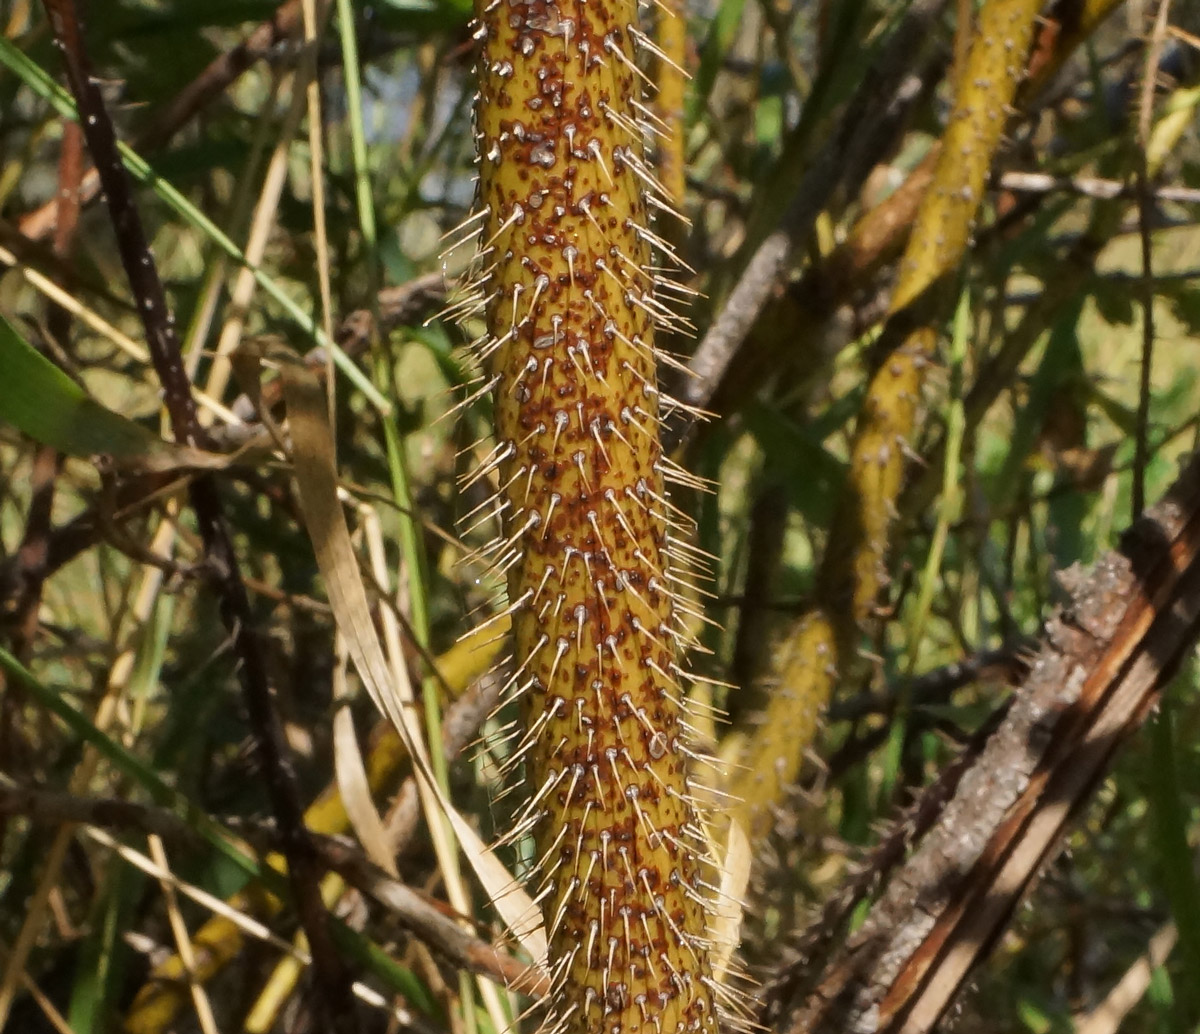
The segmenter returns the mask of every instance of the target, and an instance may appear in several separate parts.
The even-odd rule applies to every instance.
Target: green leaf
[[[1131,326],[1135,315],[1130,289],[1121,283],[1099,281],[1092,295],[1097,308],[1103,319],[1112,326]]]
[[[391,405],[337,344],[327,339],[311,313],[306,313],[281,285],[260,268],[249,266],[242,251],[217,225],[186,198],[170,183],[155,173],[144,159],[124,143],[118,143],[118,148],[129,172],[136,180],[150,187],[166,205],[189,224],[201,231],[228,257],[252,270],[256,281],[270,297],[280,305],[294,322],[318,344],[330,350],[336,366],[372,403],[382,413],[390,413]],[[48,73],[8,40],[0,35],[0,67],[5,67],[65,118],[78,121],[78,114],[73,101]]]
[[[37,441],[72,457],[109,456],[122,468],[146,471],[193,469],[223,469],[235,458],[165,441],[138,424],[98,403],[65,373],[25,340],[7,319],[0,317],[0,423],[7,423]]]
[[[84,390],[24,339],[7,319],[0,315],[0,367],[5,373],[0,379],[0,420],[10,424],[33,439],[68,455],[80,457],[104,454],[120,459],[141,458],[173,448],[139,425],[103,406],[87,395]]]
[[[845,477],[845,463],[826,450],[818,433],[787,418],[768,406],[756,404],[747,408],[745,415],[746,425],[763,450],[766,469],[789,486],[792,505],[811,522],[826,523],[832,515],[834,498]]]

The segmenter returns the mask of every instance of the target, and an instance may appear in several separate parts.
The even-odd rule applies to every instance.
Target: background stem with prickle
[[[477,115],[483,216],[481,268],[488,332],[480,348],[493,381],[497,448],[483,470],[498,474],[503,531],[491,554],[496,570],[506,575],[513,616],[516,691],[522,698],[525,733],[514,754],[523,760],[532,800],[525,817],[535,836],[554,983],[547,1028],[607,1032],[716,1030],[699,879],[704,840],[691,801],[675,643],[684,636],[672,587],[669,505],[663,483],[654,343],[655,324],[672,318],[654,295],[647,193],[658,187],[643,158],[642,76],[635,64],[635,47],[644,43],[632,0],[577,4],[496,0],[479,10],[483,47]]]
[[[655,78],[657,89],[654,108],[664,124],[673,128],[668,138],[657,143],[659,178],[665,189],[666,195],[682,207],[686,186],[685,100],[687,47],[686,5],[684,0],[662,0],[656,23],[657,46],[664,56],[657,61]]]
[[[943,305],[935,304],[873,375],[859,417],[849,471],[818,577],[815,608],[801,618],[780,650],[763,719],[754,733],[730,743],[730,751],[740,762],[730,782],[738,803],[733,813],[753,835],[763,833],[772,807],[797,778],[804,751],[813,740],[819,719],[834,689],[839,665],[848,662],[857,635],[887,577],[886,562],[889,534],[906,464],[906,449],[915,429],[920,394],[933,357]],[[955,102],[931,184],[917,213],[889,310],[894,315],[941,288],[964,255],[975,214],[1025,66],[1040,0],[993,0],[980,8],[968,58],[956,73]]]

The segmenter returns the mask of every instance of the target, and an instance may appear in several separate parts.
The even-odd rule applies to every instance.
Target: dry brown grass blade
[[[299,0],[284,0],[271,17],[260,24],[240,43],[218,55],[165,106],[136,138],[137,150],[154,151],[164,146],[207,105],[218,97],[257,61],[267,57],[299,32],[301,25],[301,8]],[[53,200],[22,217],[19,223],[21,235],[37,241],[51,234],[57,225],[58,207]],[[100,192],[100,179],[93,167],[84,174],[79,192],[80,203],[90,202]]]
[[[388,664],[374,626],[364,584],[338,497],[333,440],[329,429],[325,393],[317,375],[291,353],[276,349],[272,356],[280,362],[302,510],[334,613],[356,669],[374,703],[396,728],[412,758],[418,778],[450,822],[466,856],[492,902],[516,938],[535,961],[545,958],[545,937],[535,905],[472,828],[443,795],[434,776],[416,715],[393,685],[393,669]]]
[[[370,859],[395,879],[398,875],[388,836],[373,800],[365,762],[358,740],[349,706],[352,697],[347,682],[347,656],[343,639],[339,633],[335,647],[335,664],[333,676],[334,696],[336,710],[333,719],[333,742],[335,773],[339,791],[354,830]]]
[[[240,932],[280,951],[305,966],[311,965],[311,955],[297,950],[292,944],[273,933],[269,927],[197,886],[180,878],[169,868],[162,867],[147,855],[131,848],[103,829],[89,825],[84,829],[88,838],[108,849],[127,863],[162,883],[171,885],[177,893],[190,899],[238,928]],[[389,1001],[373,989],[356,981],[351,988],[354,996],[375,1008],[389,1013],[404,1026],[413,1023],[414,1015],[394,1000]],[[172,1019],[160,1013],[140,1013],[140,1025],[127,1021],[123,1030],[129,1034],[138,1034],[142,1031],[173,1030]],[[208,961],[197,955],[195,974],[197,980],[203,982],[206,978]],[[193,938],[191,943],[194,948],[199,938]]]
[[[1040,869],[1053,854],[1068,822],[1103,776],[1117,748],[1140,725],[1200,629],[1200,458],[1197,454],[1162,503],[1146,514],[1127,534],[1121,550],[1107,554],[1088,573],[1072,568],[1060,576],[1073,601],[1049,622],[1030,672],[1004,719],[918,849],[888,883],[866,921],[805,1004],[791,1013],[787,1031],[834,1031],[863,1022],[876,1030],[917,1034],[933,1028],[976,963],[987,954]]]
[[[176,954],[157,964],[136,996],[125,1021],[128,1034],[158,1034],[169,1029],[188,998],[183,960]],[[236,958],[244,946],[243,930],[225,914],[215,914],[192,937],[201,982],[210,981]],[[492,665],[504,639],[484,644],[496,636],[490,629],[481,634],[468,637],[439,657],[436,668],[452,691],[460,690],[483,674]],[[388,722],[380,720],[366,763],[369,781],[375,795],[386,792],[406,763],[409,754]],[[350,826],[346,806],[336,785],[330,786],[305,812],[305,825],[316,834],[337,835]],[[283,903],[252,885],[232,900],[238,908],[262,917],[274,916]],[[448,714],[453,717],[456,708],[475,715],[477,708],[469,706],[471,694],[459,699]],[[473,735],[479,720],[465,719],[468,730],[459,732],[459,744]],[[267,863],[280,870],[285,866],[281,856],[272,853]],[[415,808],[408,834],[417,825]]]

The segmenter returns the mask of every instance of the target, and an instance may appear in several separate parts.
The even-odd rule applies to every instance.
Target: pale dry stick
[[[892,130],[924,84],[911,70],[920,66],[937,35],[933,28],[946,0],[917,0],[908,7],[900,23],[844,112],[831,140],[813,162],[779,220],[779,226],[757,247],[721,310],[699,344],[687,366],[692,374],[680,390],[685,404],[704,405],[704,396],[719,382],[775,288],[790,267],[797,247],[808,238],[816,219],[849,170],[869,171],[893,136]]]
[[[1131,1010],[1141,1001],[1149,987],[1154,971],[1165,964],[1178,939],[1178,929],[1173,921],[1168,921],[1160,926],[1151,937],[1146,952],[1134,962],[1099,1004],[1075,1020],[1074,1034],[1116,1034]]]
[[[75,824],[65,824],[55,836],[45,856],[43,873],[30,899],[24,918],[0,980],[0,1030],[4,1029],[16,987],[24,970],[28,955],[39,935],[51,892],[57,885],[63,861],[76,829]],[[133,669],[139,638],[147,626],[163,582],[164,572],[155,566],[144,569],[141,583],[128,615],[134,629],[125,648],[112,664],[93,724],[101,731],[106,731],[114,719]],[[85,793],[100,764],[100,757],[92,748],[87,747],[68,785],[74,794]],[[160,525],[150,547],[158,555],[171,556],[175,535],[171,520]],[[178,513],[178,504],[174,500],[168,505],[172,517]]]
[[[21,260],[4,246],[0,244],[0,262],[16,270],[32,287],[52,302],[68,312],[81,323],[116,346],[119,350],[140,364],[146,364],[150,358],[144,346],[138,343],[107,321],[90,307],[84,305],[51,279]]]
[[[54,885],[74,827],[66,827],[57,836],[47,854],[46,873],[35,894],[0,985],[0,1029],[11,1005],[17,963],[22,965],[32,942],[50,891]],[[120,695],[132,668],[132,651],[126,651],[114,666],[110,675],[109,685],[96,722],[98,728],[105,729],[111,713],[105,716],[105,703],[111,700],[115,709],[116,696]],[[162,581],[162,571],[150,568],[133,612],[134,618],[144,625],[151,611]],[[157,555],[170,557],[174,547],[175,530],[172,522],[168,521],[158,527],[151,550]],[[92,777],[97,759],[87,754],[75,777],[85,784]],[[239,422],[235,416],[220,406],[218,414],[232,422]],[[223,382],[214,375],[209,382],[210,392],[214,385],[223,389]],[[195,392],[197,398],[209,398],[208,393]],[[209,409],[218,409],[210,400]],[[125,656],[130,659],[123,665]],[[244,266],[240,272],[248,272]],[[148,357],[143,353],[143,361]]]
[[[1194,453],[1163,501],[1124,534],[1120,549],[1108,553],[1086,571],[1074,566],[1058,576],[1072,599],[1047,622],[1028,675],[930,827],[879,893],[869,913],[810,994],[804,991],[785,1008],[787,1032],[839,1031],[865,1024],[884,1031],[931,1030],[989,947],[995,945],[1018,904],[1061,844],[1067,823],[1099,783],[1122,744],[1145,719],[1200,631],[1200,454]]]
[[[150,152],[165,146],[177,132],[259,60],[267,57],[296,34],[301,22],[299,0],[285,0],[269,18],[254,29],[246,38],[230,49],[218,55],[154,117],[151,123],[135,138],[135,148],[140,152]],[[52,201],[19,218],[19,231],[31,240],[39,240],[52,233],[57,221],[57,205]],[[93,167],[85,173],[79,190],[81,202],[91,201],[99,191],[99,177]],[[8,39],[15,39],[15,34],[6,34]]]
[[[22,987],[41,1011],[46,1020],[57,1034],[75,1034],[72,1028],[52,1001],[33,980],[26,971],[22,977]],[[0,964],[7,960],[7,951],[0,944]]]
[[[332,306],[324,176],[321,93],[314,60],[313,74],[307,76],[307,97],[312,205],[322,323],[327,340],[333,341]],[[318,41],[332,6],[328,0],[323,0],[319,16],[315,0],[302,0],[304,37],[307,46],[315,56]],[[331,351],[326,358],[327,384],[335,385],[333,358]],[[335,428],[336,406],[334,392],[330,389],[330,427]]]
[[[280,959],[263,985],[243,1022],[243,1034],[266,1034],[276,1026],[280,1012],[293,993],[307,965],[303,960],[310,956],[308,939],[301,928],[293,934],[292,951]],[[335,873],[327,873],[320,879],[319,892],[324,904],[332,913],[346,891],[345,881]]]
[[[1058,192],[1078,194],[1087,197],[1104,200],[1135,196],[1135,187],[1124,181],[1088,176],[1061,177],[1046,173],[1011,171],[1005,171],[995,180],[999,188],[1013,192],[1044,193]],[[1200,189],[1176,185],[1162,185],[1152,188],[1150,195],[1154,201],[1188,204],[1200,204]]]
[[[185,1004],[177,989],[183,973],[177,956],[159,964],[133,1002],[125,1019],[129,1034],[162,1034]],[[478,637],[452,648],[438,658],[437,666],[449,686],[462,687],[479,678],[491,664],[498,645],[483,645]],[[209,980],[226,967],[241,948],[239,929],[217,915],[198,930],[195,939],[207,963],[204,975]],[[474,734],[493,705],[473,702],[483,693],[467,692],[465,697],[455,700],[448,713],[446,751],[456,754]],[[406,755],[396,735],[389,730],[374,744],[368,762],[372,786],[381,793],[400,768]],[[345,806],[331,786],[305,811],[306,826],[321,834],[337,834],[349,827]],[[402,799],[412,798],[411,823],[399,837],[402,842],[416,828],[418,808],[411,776],[399,792]],[[267,898],[263,910],[269,916],[278,913],[284,904],[276,898]],[[284,861],[278,854],[267,857],[267,864],[282,872]],[[397,844],[396,835],[389,828],[389,835]],[[250,895],[243,892],[239,898],[246,901]]]
[[[226,317],[219,335],[208,383],[210,393],[222,395],[232,370],[227,357],[238,348],[244,332],[248,312],[258,286],[255,270],[262,264],[287,176],[293,140],[306,111],[307,95],[302,83],[311,61],[301,61],[293,75],[291,104],[280,128],[277,143],[271,155],[255,209],[244,253],[244,261],[237,270],[226,311]],[[323,14],[329,11],[329,0],[323,0]]]
[[[349,706],[352,698],[347,683],[348,654],[344,635],[335,628],[334,647],[333,698],[335,710],[333,721],[333,741],[335,780],[352,827],[372,862],[394,877],[398,875],[381,820],[373,802],[368,778],[359,747]],[[275,967],[246,1018],[245,1027],[247,1034],[261,1034],[272,1027],[283,1004],[293,992],[302,972],[294,957],[284,957]],[[333,907],[345,891],[345,882],[335,874],[328,874],[321,880],[321,894],[328,907]],[[302,931],[297,933],[295,943],[298,951],[306,947]],[[373,522],[378,535],[378,519]]]
[[[174,885],[169,881],[160,881],[168,919],[177,950],[184,965],[189,990],[200,1029],[203,1034],[218,1034],[216,1022],[208,996],[196,975],[195,960],[190,937],[186,924],[180,912]],[[150,857],[161,870],[170,872],[170,866],[161,837],[151,833],[147,838]]]
[[[253,187],[275,127],[273,113],[285,77],[272,66],[268,89],[257,118],[247,158],[237,179],[234,194],[228,209],[226,224],[234,233],[250,220],[254,198]],[[187,375],[194,381],[203,352],[203,344],[207,339],[221,299],[230,258],[224,250],[218,249],[211,257],[188,328],[186,339],[182,347]],[[213,368],[210,367],[205,390],[210,390]],[[238,413],[236,401],[231,408]],[[244,420],[250,414],[239,414]]]

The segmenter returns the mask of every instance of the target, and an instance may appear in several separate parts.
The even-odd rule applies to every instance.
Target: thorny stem
[[[320,866],[304,825],[301,801],[274,704],[261,643],[222,509],[217,483],[206,474],[192,479],[188,493],[204,545],[208,577],[217,595],[222,619],[236,649],[244,700],[266,778],[267,788],[279,827],[299,916],[310,944],[320,991],[317,1000],[327,1028],[347,1034],[357,1028],[350,976],[334,944],[319,889]],[[106,199],[121,258],[145,330],[151,358],[163,388],[164,401],[177,441],[202,449],[207,443],[180,351],[175,325],[117,147],[114,130],[90,67],[74,0],[44,0],[57,44],[63,54],[67,77]]]
[[[913,73],[914,55],[923,55],[935,34],[930,30],[945,0],[918,0],[909,7],[882,54],[852,98],[834,136],[810,166],[779,221],[779,226],[756,248],[724,306],[697,347],[688,369],[695,376],[680,388],[685,403],[703,406],[702,391],[718,382],[791,263],[797,245],[808,238],[815,221],[835,191],[849,176],[862,177],[879,160],[908,104],[920,91],[921,77]],[[847,189],[856,190],[858,182],[850,182]]]
[[[655,109],[664,124],[672,129],[667,139],[658,141],[658,173],[667,196],[682,206],[685,193],[685,173],[686,143],[684,131],[685,99],[687,47],[686,5],[680,0],[662,0],[662,7],[656,15],[656,42],[663,55],[657,62]]]
[[[760,727],[750,736],[735,743],[739,764],[730,789],[740,802],[733,814],[752,835],[764,833],[771,807],[797,776],[803,756],[832,693],[840,667],[850,663],[856,637],[886,579],[887,547],[926,371],[933,358],[938,326],[927,315],[880,367],[868,387],[851,452],[850,470],[818,576],[815,609],[801,619],[779,653],[773,689]],[[1040,3],[1035,0],[995,0],[981,8],[968,60],[957,71],[955,101],[932,183],[920,206],[889,309],[893,315],[904,311],[935,289],[939,301],[947,278],[965,253],[970,230],[1024,67]]]
[[[655,332],[681,322],[657,297],[653,253],[665,246],[652,221],[654,206],[668,204],[642,144],[654,117],[645,106],[636,50],[650,42],[639,30],[634,0],[571,4],[548,0],[481,0],[477,9],[482,47],[477,121],[480,157],[481,273],[475,287],[484,304],[488,332],[477,344],[493,387],[497,446],[475,478],[494,477],[502,534],[485,552],[507,582],[514,637],[513,696],[521,699],[525,721],[512,764],[523,763],[532,798],[515,831],[531,830],[541,862],[533,878],[547,929],[553,987],[545,1027],[568,1034],[714,1032],[717,1022],[701,875],[706,849],[693,802],[678,652],[687,635],[676,577],[682,559],[672,537],[691,531],[667,497],[660,441]]]
[[[856,288],[904,247],[918,203],[928,184],[938,149],[936,144],[895,193],[860,217],[847,239],[824,261],[809,268],[800,282],[775,302],[769,302],[742,337],[706,338],[689,367],[694,375],[687,387],[689,405],[729,413],[746,393],[784,363],[795,369],[792,379],[810,383],[844,342],[833,315]],[[1120,0],[1060,0],[1040,23],[1039,36],[1029,60],[1029,77],[1021,85],[1017,95],[1039,104],[1042,90],[1074,50],[1119,6]],[[1097,197],[1109,197],[1128,189],[1125,184],[1082,177],[1067,179],[1045,175],[1012,172],[1001,177],[1000,188],[1016,191],[1071,190]],[[1156,196],[1192,201],[1196,192],[1169,186]],[[860,185],[860,177],[846,175],[843,193],[854,194]],[[687,437],[693,428],[678,428],[680,437]],[[842,117],[844,122],[860,114],[852,110]]]

